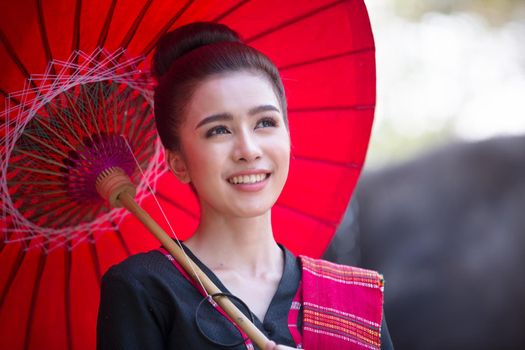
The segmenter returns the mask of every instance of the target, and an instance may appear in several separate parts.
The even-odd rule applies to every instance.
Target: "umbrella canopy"
[[[300,1],[252,0],[191,1],[20,0],[0,4],[0,50],[1,154],[2,240],[0,244],[0,338],[5,349],[93,349],[95,345],[95,327],[101,276],[107,268],[130,254],[151,249],[159,245],[136,220],[121,209],[110,209],[98,199],[90,184],[98,170],[116,164],[123,167],[137,185],[139,202],[168,231],[168,227],[147,188],[153,189],[179,238],[187,238],[197,226],[199,215],[198,203],[189,187],[178,182],[164,167],[162,147],[155,134],[152,112],[152,82],[148,73],[152,52],[159,37],[168,30],[193,21],[215,21],[224,23],[240,33],[247,43],[268,55],[279,68],[287,93],[292,152],[289,180],[271,214],[276,239],[297,254],[319,257],[330,241],[343,214],[364,162],[375,107],[375,75],[374,42],[363,0],[332,1],[322,0]],[[140,173],[133,157],[122,156],[129,146],[144,173]],[[95,161],[103,154],[105,161]]]

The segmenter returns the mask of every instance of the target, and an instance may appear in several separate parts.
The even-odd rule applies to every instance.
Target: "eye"
[[[275,119],[268,117],[266,117],[259,120],[256,126],[256,128],[260,128],[275,127],[277,126],[277,123]]]
[[[216,126],[210,129],[206,132],[206,136],[207,138],[210,137],[217,135],[230,133],[230,132],[225,126],[219,125],[220,126]]]

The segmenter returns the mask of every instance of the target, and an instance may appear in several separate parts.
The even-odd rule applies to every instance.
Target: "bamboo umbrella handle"
[[[111,168],[101,173],[96,183],[97,189],[101,196],[108,200],[113,207],[124,207],[137,217],[184,269],[196,282],[200,281],[209,295],[220,293],[222,292],[195,263],[191,259],[187,259],[185,253],[161,227],[152,219],[150,215],[139,206],[134,199],[135,189],[129,178],[120,168]],[[218,304],[235,323],[259,348],[264,349],[269,340],[227,297],[222,295],[214,297],[214,301]]]

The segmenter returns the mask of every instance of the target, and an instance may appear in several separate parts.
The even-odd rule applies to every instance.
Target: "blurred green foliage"
[[[427,13],[432,12],[437,12],[447,14],[458,12],[471,12],[476,13],[484,17],[487,21],[493,25],[499,25],[512,20],[525,19],[525,0],[392,0],[394,7],[397,14],[408,19],[417,20]]]
[[[459,140],[453,130],[453,120],[449,119],[446,123],[439,128],[423,133],[408,135],[399,131],[395,126],[396,121],[391,119],[384,119],[379,125],[375,126],[372,132],[365,165],[369,169],[376,169],[389,165],[404,162],[431,149]]]

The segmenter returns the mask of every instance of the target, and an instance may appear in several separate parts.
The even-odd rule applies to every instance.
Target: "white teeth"
[[[266,180],[266,174],[254,174],[250,175],[238,176],[231,177],[228,181],[233,184],[251,184],[263,181],[265,178]]]

